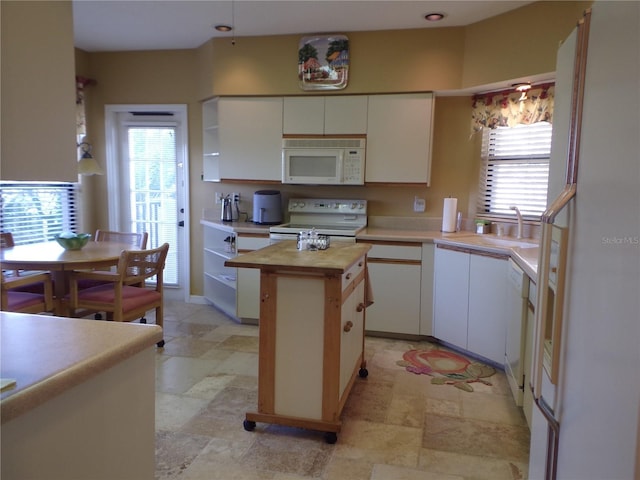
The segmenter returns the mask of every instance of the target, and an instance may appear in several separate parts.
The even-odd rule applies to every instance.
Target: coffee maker
[[[233,216],[232,199],[228,194],[226,197],[222,198],[221,221],[226,222],[233,222]]]

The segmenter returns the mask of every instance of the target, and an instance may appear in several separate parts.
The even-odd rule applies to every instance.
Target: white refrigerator
[[[540,337],[532,377],[540,407],[547,408],[547,417],[537,406],[533,407],[529,479],[596,480],[623,480],[640,479],[640,77],[640,1],[595,1],[591,10],[587,39],[586,63],[579,142],[572,150],[578,153],[575,194],[552,221],[554,234],[566,235],[566,256],[561,241],[548,242],[554,251],[539,257],[551,281],[538,285],[538,291],[547,290],[547,313],[536,312],[536,332],[544,330],[549,338]],[[572,122],[572,95],[580,81],[574,74],[574,57],[579,35],[575,31],[559,49],[558,58],[549,187],[550,203],[560,195],[567,183],[567,164],[572,149],[569,126]],[[554,259],[560,258],[558,270],[553,269]],[[551,308],[559,296],[561,300],[555,311]]]

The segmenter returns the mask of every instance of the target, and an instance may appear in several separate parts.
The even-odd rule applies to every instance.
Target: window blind
[[[525,218],[538,220],[546,208],[552,125],[546,122],[539,122],[534,124],[511,127],[499,127],[495,129],[483,129],[482,158],[483,163],[478,200],[477,213],[481,215],[504,217],[511,217],[516,215],[509,207],[516,204]]]
[[[53,240],[55,235],[67,231],[77,232],[78,224],[78,184],[51,182],[46,183],[28,182],[10,182],[2,181],[0,185],[0,229],[4,232],[11,232],[16,245],[34,243]]]

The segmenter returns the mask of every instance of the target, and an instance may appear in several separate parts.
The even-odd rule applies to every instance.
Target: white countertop
[[[4,379],[14,379],[17,383],[0,394],[0,417],[3,424],[31,410],[62,393],[142,351],[153,346],[162,339],[162,328],[156,325],[150,325],[100,321],[41,315],[0,312],[0,376]]]
[[[202,225],[211,226],[230,233],[245,233],[269,235],[269,229],[272,225],[261,225],[250,222],[240,222],[236,221],[230,222],[223,222],[220,220],[203,218],[200,222]]]
[[[437,243],[475,250],[509,255],[525,272],[530,278],[535,280],[537,276],[538,254],[538,239],[525,239],[519,240],[513,237],[499,236],[492,234],[479,234],[469,231],[446,233],[437,230],[440,219],[405,217],[371,217],[371,223],[362,231],[356,237],[359,242],[376,241],[410,242],[415,243]],[[251,222],[223,222],[217,219],[203,218],[201,224],[215,227],[228,232],[258,234],[268,236],[270,225],[257,225]]]
[[[489,234],[477,234],[467,231],[448,233],[432,230],[414,230],[403,228],[368,227],[358,235],[357,240],[362,242],[371,241],[385,241],[406,242],[433,243],[465,248],[472,250],[485,251],[509,255],[525,272],[531,279],[535,280],[537,276],[538,256],[539,251],[537,239],[524,239],[520,240],[516,238]]]

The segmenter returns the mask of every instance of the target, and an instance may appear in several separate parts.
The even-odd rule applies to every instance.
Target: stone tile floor
[[[429,343],[366,337],[365,354],[369,376],[365,379],[357,378],[343,412],[343,425],[336,444],[327,444],[321,432],[259,423],[253,432],[246,432],[242,426],[246,411],[255,411],[257,403],[258,331],[256,326],[240,325],[211,306],[168,301],[165,310],[165,347],[157,351],[156,398],[156,479],[213,480],[296,480],[311,479],[334,480],[480,480],[527,479],[529,442],[529,431],[522,411],[514,405],[503,371],[489,378],[492,386],[473,383],[474,392],[465,392],[450,385],[431,385],[429,376],[411,374],[396,364],[404,351],[413,348],[429,348]]]

